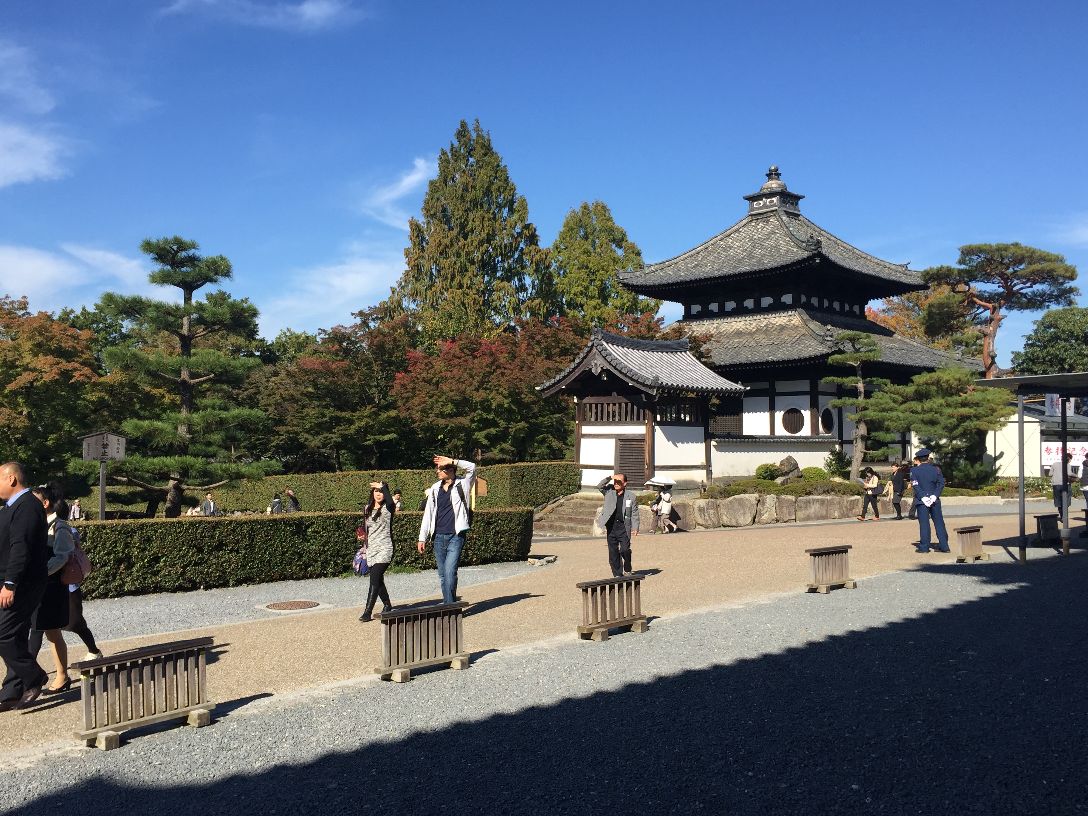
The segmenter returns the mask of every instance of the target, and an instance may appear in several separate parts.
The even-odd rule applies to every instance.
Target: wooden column
[[[768,400],[769,422],[769,436],[776,436],[776,423],[775,418],[776,414],[775,407],[775,380],[768,378]]]
[[[819,422],[820,409],[819,408],[819,380],[816,378],[810,378],[810,436],[818,436],[820,431]]]
[[[644,462],[645,467],[644,471],[647,478],[652,478],[655,473],[654,440],[655,419],[657,400],[656,394],[652,399],[644,396],[643,400],[645,429]]]
[[[575,466],[581,469],[581,449],[580,451],[582,433],[581,406],[580,400],[576,397],[574,398],[575,410],[575,420],[576,424],[575,435]]]

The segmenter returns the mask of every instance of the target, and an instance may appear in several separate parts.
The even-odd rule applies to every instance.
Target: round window
[[[831,434],[835,428],[835,416],[833,411],[829,408],[825,408],[821,413],[820,418],[820,425],[822,433],[827,434]]]
[[[782,424],[785,430],[791,434],[798,434],[804,429],[804,414],[800,409],[794,408],[790,408],[783,413],[782,420]]]

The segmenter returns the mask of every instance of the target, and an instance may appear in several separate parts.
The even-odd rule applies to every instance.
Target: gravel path
[[[279,601],[313,600],[327,607],[361,606],[364,602],[369,578],[352,577],[313,579],[180,593],[167,593],[90,601],[85,604],[85,616],[96,638],[102,641],[278,617],[282,614],[262,608],[267,604]],[[436,570],[386,575],[386,582],[392,599],[440,597]],[[535,569],[524,562],[459,568],[458,587],[467,587],[511,577]],[[80,642],[75,635],[66,632],[66,639],[73,644]]]
[[[752,603],[655,620],[646,635],[622,634],[601,645],[566,636],[479,656],[467,672],[431,671],[403,686],[366,680],[220,709],[218,723],[202,730],[175,727],[140,736],[112,753],[75,748],[9,765],[0,782],[0,803],[11,812],[178,812],[288,814],[495,812],[508,813],[980,813],[1085,813],[1088,704],[1083,693],[1088,627],[1082,605],[1088,558],[1079,552],[1068,558],[1040,555],[1026,565],[992,562],[965,568],[938,563],[862,580],[858,589],[821,596],[793,592]]]

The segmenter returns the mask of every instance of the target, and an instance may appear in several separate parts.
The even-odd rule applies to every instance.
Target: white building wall
[[[643,436],[646,430],[644,424],[633,424],[631,425],[583,425],[581,429],[582,436]]]
[[[1000,477],[1018,478],[1019,473],[1018,448],[1018,424],[1015,414],[1002,429],[987,433],[987,457],[997,468],[997,472]],[[1041,463],[1041,439],[1040,424],[1037,419],[1025,417],[1024,430],[1025,475],[1030,477],[1046,475]]]
[[[654,475],[670,477],[681,487],[694,486],[706,481],[706,451],[704,430],[702,426],[691,426],[659,425],[655,427],[654,448]]]
[[[743,400],[742,434],[747,435],[757,435],[764,436],[769,434],[770,425],[769,416],[769,399],[765,397],[746,397]]]
[[[810,398],[807,394],[794,396],[776,395],[775,402],[775,428],[776,435],[791,436],[809,436],[811,423],[810,410]],[[785,428],[783,421],[784,413],[791,408],[795,408],[801,411],[803,416],[803,428],[798,434],[790,434]]]
[[[826,456],[837,444],[836,440],[826,438],[819,441],[799,443],[795,439],[783,438],[772,440],[716,440],[712,446],[712,468],[713,478],[743,476],[752,476],[757,466],[766,463],[776,464],[787,455],[793,456],[801,467],[823,467]]]

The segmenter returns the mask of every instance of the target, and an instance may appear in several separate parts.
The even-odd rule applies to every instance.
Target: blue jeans
[[[452,603],[456,601],[457,579],[457,570],[462,549],[465,542],[465,534],[436,534],[434,538],[434,548],[440,585],[444,603]]]
[[[949,551],[947,532],[944,521],[939,498],[930,508],[919,502],[915,507],[920,527],[920,550],[929,551],[931,540],[930,519],[932,518],[938,541],[938,551]]]

